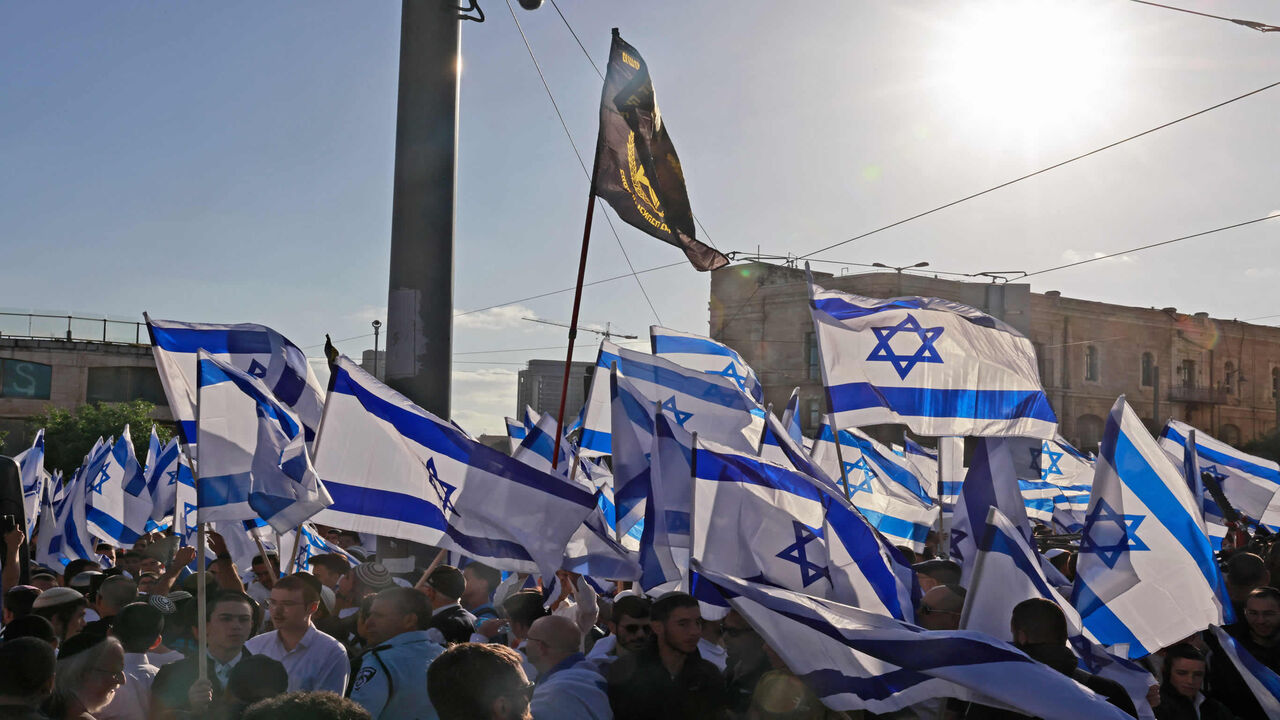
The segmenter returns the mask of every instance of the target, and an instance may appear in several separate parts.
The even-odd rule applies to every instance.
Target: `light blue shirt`
[[[356,672],[350,698],[368,710],[375,720],[438,720],[438,715],[431,704],[427,691],[426,672],[431,662],[444,652],[444,647],[430,639],[426,631],[411,631],[399,635],[365,653],[360,667]]]

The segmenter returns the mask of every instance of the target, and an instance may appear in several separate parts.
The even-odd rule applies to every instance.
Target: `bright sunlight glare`
[[[1094,116],[1116,98],[1124,68],[1123,38],[1102,6],[1079,0],[995,0],[953,4],[954,12],[942,19],[936,50],[938,87],[945,114],[1000,138],[1012,132],[1027,137],[1058,136]]]

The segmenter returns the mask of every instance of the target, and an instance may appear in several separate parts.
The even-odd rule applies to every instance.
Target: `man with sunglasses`
[[[606,624],[611,634],[599,640],[593,645],[587,659],[602,665],[609,663],[623,656],[643,650],[649,643],[652,631],[650,624],[650,599],[637,595],[624,595],[615,601],[612,608],[612,618]]]
[[[966,592],[963,587],[953,584],[935,585],[923,595],[916,612],[917,625],[930,630],[958,630]]]
[[[613,714],[610,707],[604,678],[593,663],[587,660],[581,652],[582,635],[574,621],[561,616],[551,615],[536,620],[532,625],[527,636],[527,656],[538,672],[537,684],[531,700],[531,709],[534,720],[612,720]]]
[[[394,587],[377,592],[366,620],[364,635],[372,649],[365,653],[355,673],[349,697],[365,708],[375,720],[433,720],[438,716],[428,695],[426,679],[430,665],[445,651],[442,646],[432,641],[425,627],[431,616],[430,606],[424,595],[410,588]]]

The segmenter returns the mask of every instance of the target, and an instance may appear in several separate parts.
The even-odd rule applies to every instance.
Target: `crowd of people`
[[[282,573],[278,556],[260,553],[242,575],[219,536],[211,533],[204,615],[198,617],[198,575],[189,572],[194,550],[180,547],[165,560],[149,545],[163,546],[164,537],[152,534],[124,552],[104,545],[102,562],[74,561],[60,569],[31,565],[27,584],[15,584],[21,530],[4,536],[3,640],[0,644],[0,720],[169,720],[191,718],[270,720],[529,720],[753,719],[824,720],[831,718],[1022,718],[1006,710],[941,697],[886,715],[830,711],[807,681],[791,672],[769,643],[737,611],[711,621],[695,598],[679,591],[648,598],[624,582],[597,589],[588,579],[561,572],[552,584],[503,573],[473,561],[461,569],[441,563],[398,578],[372,556],[353,566],[350,554],[311,556],[307,572]],[[1009,622],[1015,646],[1030,657],[1073,678],[1136,718],[1144,701],[1159,720],[1261,718],[1265,715],[1212,633],[1199,633],[1142,660],[1153,676],[1146,696],[1137,698],[1113,681],[1082,671],[1069,646],[1066,617],[1054,601],[1028,599],[1016,605]],[[1280,554],[1241,551],[1224,560],[1225,578],[1239,621],[1224,628],[1263,665],[1280,670],[1280,591],[1270,585]],[[933,630],[958,630],[966,593],[958,564],[935,556],[933,539],[923,555],[911,557],[921,591],[914,613],[919,626]],[[1062,548],[1045,553],[1068,580],[1073,576],[1075,554]],[[197,634],[203,618],[207,646],[202,657]],[[347,545],[359,541],[333,530],[332,540]]]

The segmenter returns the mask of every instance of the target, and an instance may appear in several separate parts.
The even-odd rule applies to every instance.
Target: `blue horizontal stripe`
[[[1196,451],[1198,456],[1215,464],[1227,466],[1246,474],[1251,475],[1280,484],[1280,473],[1276,470],[1259,465],[1239,456],[1226,454],[1206,447],[1197,442]],[[1185,447],[1187,439],[1171,427],[1166,427],[1162,436],[1175,441],[1181,446]]]
[[[455,428],[411,411],[387,400],[355,381],[345,369],[337,368],[330,392],[353,396],[370,414],[392,425],[400,434],[432,452],[443,455],[484,473],[495,475],[587,508],[593,507],[595,503],[593,493],[565,482],[561,479],[535,469],[505,454],[469,439]]]
[[[740,360],[738,354],[725,346],[709,339],[679,336],[659,335],[653,335],[651,338],[654,355],[679,353],[723,356],[736,360]]]
[[[933,298],[905,297],[882,301],[869,305],[859,305],[841,297],[826,297],[811,300],[812,307],[839,321],[843,321],[867,317],[886,312],[916,310],[944,312],[983,328],[1006,332],[995,319],[973,308],[955,303],[941,303]]]
[[[580,441],[580,449],[607,454],[611,454],[611,433],[609,432],[584,427]]]
[[[86,521],[95,525],[112,539],[124,544],[131,544],[139,539],[139,534],[129,529],[118,519],[95,507],[86,507]]]
[[[927,535],[931,528],[929,525],[919,524],[908,521],[859,506],[855,503],[858,510],[872,526],[882,533],[898,538],[902,538],[921,543],[925,542]]]
[[[819,669],[797,676],[820,698],[828,698],[843,694],[851,694],[865,701],[884,701],[921,683],[930,680],[931,677],[917,671],[899,668],[878,675],[862,677],[847,674],[835,669]]]
[[[265,330],[201,329],[174,327],[163,327],[152,324],[151,329],[154,344],[167,351],[178,353],[195,353],[202,349],[212,354],[270,354],[272,350],[269,334]]]
[[[202,358],[197,365],[198,386],[202,388],[228,382],[235,385],[256,403],[259,415],[274,419],[290,440],[296,437],[301,429],[286,410],[271,397],[262,393],[254,384],[237,374],[227,372],[214,361]]]
[[[206,477],[201,477],[197,489],[199,506],[203,508],[211,508],[248,502],[252,479],[250,471],[232,474]]]
[[[368,487],[354,486],[325,480],[325,486],[335,503],[327,509],[353,515],[417,526],[444,533],[456,543],[463,552],[477,558],[500,558],[533,561],[524,546],[512,541],[474,536],[462,532],[448,523],[438,507],[425,499],[412,495]]]
[[[626,358],[601,351],[596,366],[606,371],[616,364],[622,375],[632,380],[640,380],[651,383],[674,393],[682,394],[701,401],[728,408],[749,412],[754,406],[735,384],[727,380],[722,384],[711,381],[706,373],[689,370],[689,375],[661,365],[632,358]]]
[[[783,468],[736,454],[722,454],[699,447],[696,451],[695,475],[698,479],[717,482],[729,482],[754,485],[784,491],[811,501],[821,501],[824,494],[813,482]]]
[[[1057,420],[1043,390],[981,390],[878,386],[865,382],[854,382],[826,388],[833,413],[840,413],[883,407],[908,417],[998,419],[1027,418],[1055,424]]]

